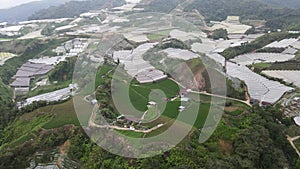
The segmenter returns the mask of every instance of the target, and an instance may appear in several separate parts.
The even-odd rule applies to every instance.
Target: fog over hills
[[[35,13],[37,11],[47,8],[51,6],[57,6],[65,3],[72,0],[43,0],[41,1],[37,1],[31,2],[14,7],[7,9],[0,9],[0,22],[6,22],[13,23],[26,20],[28,19],[28,17]]]

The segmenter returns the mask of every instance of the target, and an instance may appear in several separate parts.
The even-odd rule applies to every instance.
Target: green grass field
[[[145,122],[154,120],[157,116],[158,118],[159,113],[156,107],[157,106],[151,106],[147,109],[149,110],[147,111],[143,120],[144,122],[145,120]]]
[[[130,98],[132,103],[135,107],[136,108],[141,111],[146,111],[147,109],[147,105],[150,100],[149,101],[149,96],[151,92],[151,90],[159,90],[163,91],[166,97],[169,98],[174,97],[178,94],[180,90],[177,84],[174,82],[168,79],[166,80],[164,80],[157,83],[146,84],[138,85],[131,85],[130,88]]]
[[[105,80],[106,78],[101,77],[105,75],[110,71],[111,71],[113,67],[108,65],[104,65],[100,67],[96,75],[95,85],[96,87],[105,83]]]
[[[171,30],[166,30],[164,31],[163,31],[147,35],[148,39],[153,40],[161,40],[163,38],[167,37],[169,35],[170,31]]]
[[[164,104],[166,104],[165,108],[162,113],[160,118],[157,120],[161,123],[167,121],[162,120],[166,116],[168,120],[172,119],[176,119],[180,113],[188,114],[185,117],[186,118],[180,119],[184,122],[197,128],[201,128],[204,124],[210,108],[210,96],[202,96],[203,99],[209,103],[204,103],[199,106],[199,103],[193,102],[187,103],[186,107],[189,107],[184,111],[179,113],[179,106],[181,105],[181,101],[169,101]],[[166,97],[170,99],[178,94],[180,89],[176,83],[168,79],[157,83],[149,84],[145,84],[137,86],[131,86],[130,95],[131,102],[138,110],[145,111],[147,110],[147,106],[149,95],[152,89],[160,89],[164,92]],[[189,114],[194,113],[190,111],[195,111],[196,109],[198,115],[196,119],[190,119],[188,113]],[[149,124],[151,127],[160,123],[154,122]],[[162,103],[158,103],[158,110],[162,109],[161,104]],[[195,121],[195,124],[189,124],[194,121]]]
[[[67,87],[73,82],[69,81],[63,81],[65,82],[61,82],[57,84],[54,84],[42,86],[37,87],[35,90],[31,91],[27,94],[27,97],[33,97],[38,95],[47,93],[62,89]]]
[[[43,128],[48,129],[56,128],[61,127],[68,124],[72,124],[76,126],[80,126],[80,124],[77,118],[73,105],[73,101],[71,100],[68,101],[62,104],[50,106],[45,108],[47,109],[51,108],[51,110],[47,112],[53,114],[54,116],[50,121],[43,126]],[[43,108],[41,108],[40,111],[43,111]]]
[[[169,101],[172,98],[179,95],[180,87],[175,82],[169,79],[163,80],[155,83],[141,84],[138,83],[134,80],[128,83],[128,75],[125,73],[117,73],[115,76],[115,83],[114,90],[117,94],[117,99],[114,104],[118,104],[119,114],[126,114],[136,110],[140,112],[141,114],[148,110],[147,106],[149,101],[155,101],[157,104],[157,109],[161,116],[153,121],[149,122],[144,121],[143,127],[150,128],[157,126],[159,124],[165,124],[164,126],[146,135],[146,137],[157,135],[168,129],[178,117],[182,125],[177,124],[178,128],[185,125],[193,126],[195,130],[203,127],[206,121],[211,108],[211,96],[202,94],[190,93],[185,97],[191,98],[189,102],[181,103],[180,98],[173,101]],[[230,111],[227,113],[234,115],[240,115],[247,106],[238,102],[232,101],[233,105],[240,107],[239,111]],[[151,111],[145,115],[145,119],[153,119],[157,115],[157,111]],[[101,77],[109,71],[110,67],[104,67],[98,73],[97,78]],[[133,137],[140,137],[140,134],[135,134],[132,131],[128,132],[123,132],[123,134],[135,135]],[[179,112],[179,106],[186,106],[186,110]],[[129,85],[129,94],[122,90],[124,88]],[[214,119],[210,119],[208,125],[214,125],[215,123]],[[107,77],[97,81],[103,83],[104,83],[106,79],[111,77]],[[223,111],[222,110],[218,106],[213,108]],[[213,111],[216,112],[220,111]]]
[[[253,65],[251,65],[255,68],[261,70],[263,70],[270,67],[272,64],[270,63],[257,63]]]

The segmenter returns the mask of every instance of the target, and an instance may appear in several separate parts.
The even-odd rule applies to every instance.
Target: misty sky
[[[0,0],[0,9],[3,9],[12,7],[26,3],[34,1],[40,1],[38,0]]]

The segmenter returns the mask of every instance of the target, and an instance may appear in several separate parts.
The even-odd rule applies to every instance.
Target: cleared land
[[[155,105],[153,106],[149,106],[147,112],[146,111],[142,120],[146,122],[149,121],[155,120],[156,117],[158,117],[159,113]]]

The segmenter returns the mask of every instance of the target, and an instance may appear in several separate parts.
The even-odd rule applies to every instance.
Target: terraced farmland
[[[16,55],[11,53],[5,52],[0,52],[0,66],[4,64],[6,60],[7,60],[16,56]]]

